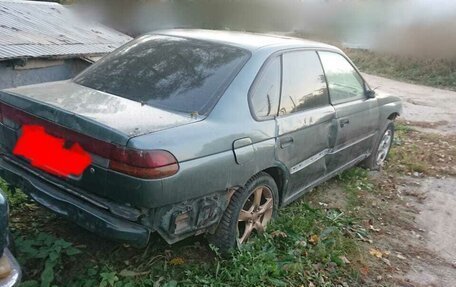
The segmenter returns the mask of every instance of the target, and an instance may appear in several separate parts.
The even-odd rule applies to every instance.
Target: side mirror
[[[365,93],[367,98],[375,98],[375,94],[376,94],[374,90],[369,90],[371,89],[367,90],[366,91]]]

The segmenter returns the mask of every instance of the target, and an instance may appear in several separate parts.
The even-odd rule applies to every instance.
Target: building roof
[[[73,12],[58,3],[30,1],[6,0],[0,0],[0,60],[19,58],[63,57],[63,58],[87,56],[108,53],[132,38],[129,36],[99,24],[79,19],[75,16]]]
[[[190,29],[169,29],[171,30],[166,30],[151,32],[153,34],[159,34],[191,38],[208,41],[218,42],[239,47],[253,51],[254,50],[265,47],[270,47],[276,49],[283,47],[298,47],[321,48],[337,49],[338,48],[322,43],[299,38],[269,34],[261,34],[245,32],[212,30]]]

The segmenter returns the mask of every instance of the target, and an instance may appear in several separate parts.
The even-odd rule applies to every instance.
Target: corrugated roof
[[[68,9],[58,3],[9,0],[0,0],[0,60],[22,57],[41,57],[60,56],[64,57],[90,55],[107,53],[131,39],[129,36],[99,24],[79,19]]]

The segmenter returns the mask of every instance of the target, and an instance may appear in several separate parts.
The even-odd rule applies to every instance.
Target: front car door
[[[368,98],[366,91],[366,84],[358,72],[348,60],[339,53],[326,51],[318,51],[324,69],[329,91],[331,103],[334,107],[336,111],[337,135],[333,151],[327,156],[327,163],[328,173],[336,171],[339,169],[352,164],[360,160],[368,155],[372,146],[375,135],[378,131],[379,111],[376,98]]]
[[[323,70],[316,51],[310,50],[292,51],[282,54],[282,84],[280,101],[279,114],[276,120],[277,125],[276,158],[288,168],[290,175],[288,186],[283,198],[284,203],[289,202],[300,196],[305,189],[324,177],[326,170],[325,156],[330,150],[333,144],[330,137],[335,117],[335,110],[330,104]]]

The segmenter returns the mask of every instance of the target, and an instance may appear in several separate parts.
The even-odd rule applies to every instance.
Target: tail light
[[[177,161],[173,155],[167,151],[159,150],[146,151],[125,149],[121,150],[116,148],[111,155],[110,159],[109,168],[116,171],[136,177],[150,179],[154,179],[167,177],[176,174],[179,168]]]
[[[9,106],[0,103],[0,123],[5,117],[13,121],[22,126],[25,124],[43,126],[47,133],[71,142],[77,142],[86,151],[104,158],[109,159],[109,169],[139,178],[150,179],[158,179],[177,174],[179,167],[177,160],[170,152],[163,150],[144,150],[130,149],[90,137],[60,126],[46,120],[41,119]]]

